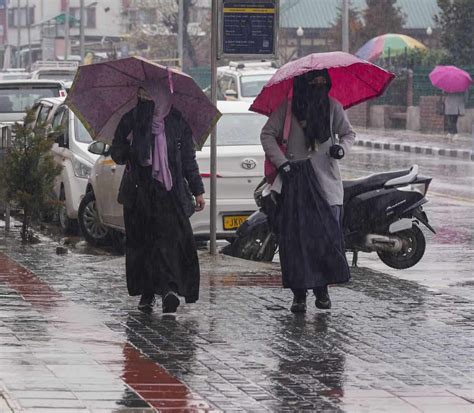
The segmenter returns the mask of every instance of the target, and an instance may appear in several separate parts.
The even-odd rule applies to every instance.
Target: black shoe
[[[153,295],[143,294],[138,305],[138,309],[141,311],[149,313],[153,310],[153,307],[156,301],[155,296]]]
[[[327,286],[323,287],[319,287],[314,289],[314,293],[316,297],[315,304],[315,306],[319,309],[330,309],[331,307],[331,302]]]
[[[297,296],[295,295],[291,306],[290,311],[294,313],[305,313],[307,308],[306,303],[306,296]]]
[[[180,301],[178,296],[175,292],[171,291],[170,291],[163,297],[162,302],[162,312],[165,313],[175,313],[177,309],[180,304]]]

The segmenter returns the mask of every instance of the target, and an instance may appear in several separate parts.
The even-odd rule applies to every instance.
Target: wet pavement
[[[40,244],[26,247],[18,244],[18,233],[0,237],[0,388],[13,410],[29,412],[152,412],[258,411],[287,412],[299,411],[334,412],[474,412],[472,345],[474,312],[471,299],[428,289],[416,282],[362,268],[353,271],[353,280],[348,286],[330,288],[335,308],[329,311],[316,310],[310,298],[308,314],[294,317],[289,311],[290,294],[281,288],[278,267],[274,264],[247,263],[227,257],[214,260],[201,253],[203,275],[200,300],[197,304],[180,306],[177,316],[162,316],[159,304],[153,314],[145,315],[136,310],[136,298],[127,297],[123,273],[124,257],[90,254],[75,250],[60,256],[54,254],[56,243],[44,237]],[[0,413],[5,404],[0,396]]]
[[[422,226],[427,242],[426,252],[420,263],[412,268],[401,271],[391,269],[382,263],[375,254],[361,254],[360,264],[379,271],[420,283],[435,292],[446,293],[469,299],[474,301],[474,284],[472,276],[474,257],[474,166],[472,161],[416,154],[409,154],[356,147],[349,157],[341,165],[343,175],[348,178],[363,176],[370,173],[408,168],[415,163],[419,165],[419,174],[434,178],[427,193],[428,203],[423,206],[437,234],[433,234]]]

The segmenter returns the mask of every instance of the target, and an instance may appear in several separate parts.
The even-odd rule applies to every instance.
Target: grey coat
[[[271,115],[261,132],[261,143],[266,154],[274,165],[278,167],[290,160],[300,160],[310,158],[316,175],[322,187],[323,195],[330,205],[343,205],[343,188],[338,161],[329,156],[329,148],[333,143],[331,138],[321,144],[317,145],[314,152],[307,148],[304,132],[296,117],[292,115],[291,127],[288,140],[287,155],[282,154],[277,142],[282,140],[284,123],[286,112],[286,103],[282,103]],[[355,134],[344,110],[338,101],[330,98],[330,111],[331,133],[334,138],[338,134],[339,142],[344,148],[346,156],[355,140]]]
[[[465,115],[465,103],[466,97],[464,93],[450,93],[446,95],[444,105],[444,111],[445,115]]]

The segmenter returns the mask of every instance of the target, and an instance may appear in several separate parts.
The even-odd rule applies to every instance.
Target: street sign
[[[222,0],[219,4],[219,58],[255,58],[259,59],[276,57],[277,38],[279,23],[279,0]]]

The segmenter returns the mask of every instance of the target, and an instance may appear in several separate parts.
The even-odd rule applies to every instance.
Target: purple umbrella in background
[[[465,71],[454,66],[443,66],[439,65],[434,68],[434,70],[428,75],[433,85],[434,86],[448,93],[460,93],[466,91],[473,82],[470,74]]]
[[[173,94],[173,106],[180,111],[192,130],[196,146],[201,149],[209,134],[221,115],[218,110],[190,76],[139,57],[132,57],[123,59],[83,66],[79,68],[70,91],[65,102],[80,120],[94,139],[110,144],[120,119],[137,104],[137,90],[147,80],[152,79],[166,87],[170,87]]]

